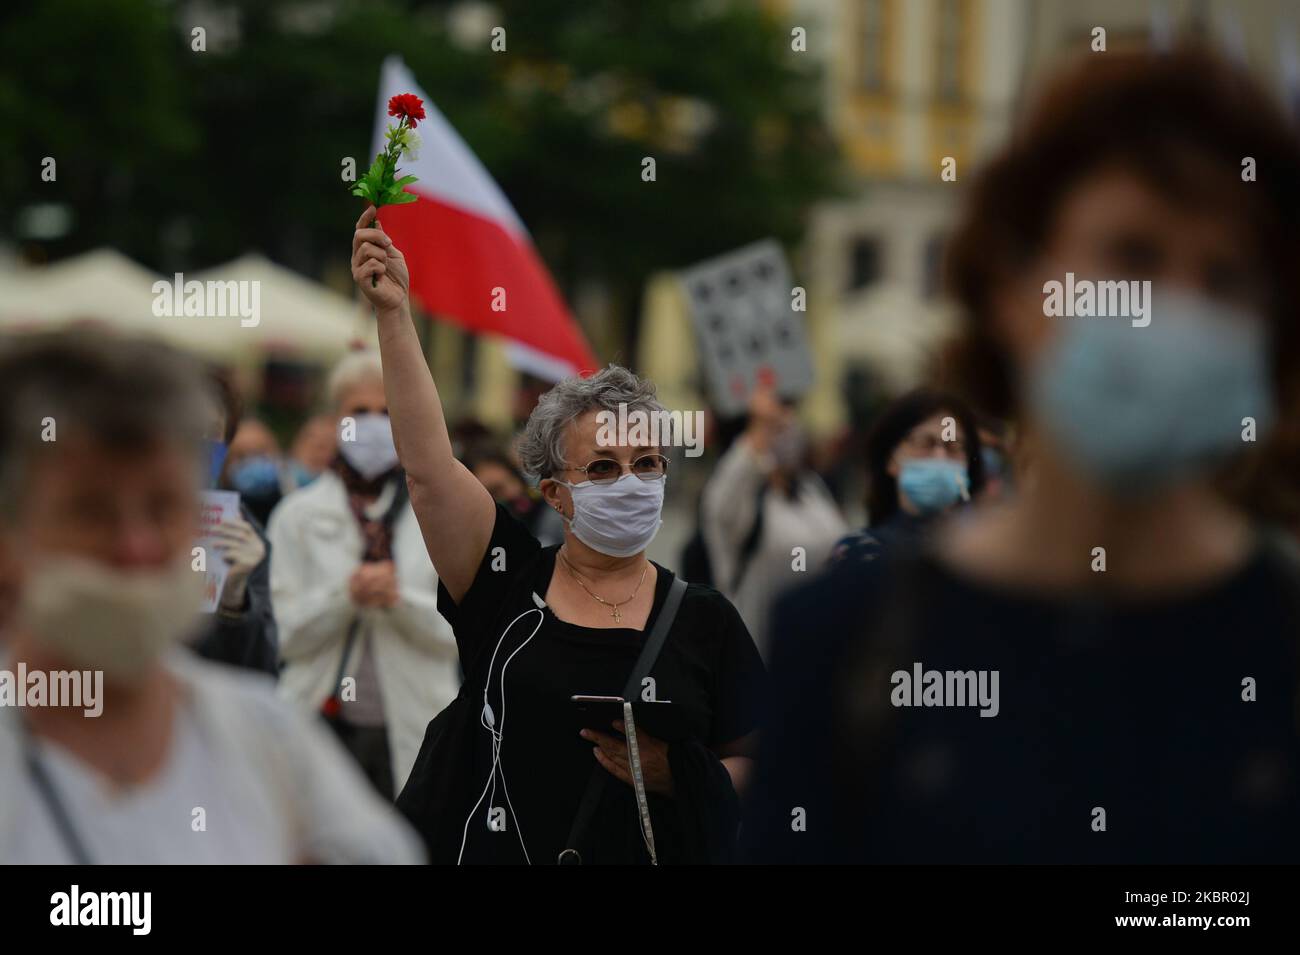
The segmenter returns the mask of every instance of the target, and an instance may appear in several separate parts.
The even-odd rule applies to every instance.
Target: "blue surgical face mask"
[[[1006,460],[1004,455],[999,449],[985,445],[981,449],[981,456],[986,476],[990,478],[1006,478]]]
[[[1199,472],[1242,445],[1243,418],[1254,419],[1257,437],[1271,424],[1274,412],[1269,388],[1268,344],[1261,319],[1231,311],[1203,297],[1162,290],[1152,296],[1149,326],[1135,327],[1123,319],[1090,318],[1044,319],[1067,323],[1026,378],[1026,397],[1030,408],[1063,456],[1086,478],[1117,495],[1142,495]]]
[[[981,448],[981,455],[986,483],[991,485],[1000,481],[999,491],[1002,496],[1010,495],[1015,489],[1015,477],[1013,473],[1006,453],[999,448],[986,445]]]
[[[268,496],[280,490],[280,482],[279,469],[275,460],[268,456],[256,456],[245,459],[231,469],[229,477],[232,487],[245,497],[255,498]]]
[[[208,487],[215,487],[221,473],[227,454],[227,446],[224,441],[210,439],[207,443],[208,461]]]
[[[969,480],[966,465],[944,458],[915,458],[905,460],[902,464],[898,481],[900,491],[922,515],[929,515],[942,511],[961,500],[969,498]]]
[[[315,470],[310,469],[298,462],[294,462],[292,466],[292,476],[295,487],[304,487],[310,484],[319,477],[320,472]]]

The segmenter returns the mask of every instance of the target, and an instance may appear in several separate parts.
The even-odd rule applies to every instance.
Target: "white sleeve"
[[[281,508],[272,514],[267,531],[272,553],[270,580],[273,613],[278,627],[280,656],[287,662],[313,656],[332,643],[342,641],[356,612],[347,592],[346,582],[332,581],[323,582],[310,580],[309,562],[304,559],[303,546],[298,538],[298,523],[295,519],[296,512]]]
[[[399,579],[399,601],[397,605],[381,611],[398,633],[415,647],[440,657],[456,658],[457,650],[454,635],[450,626],[438,611],[436,590],[419,586],[403,585]]]
[[[710,562],[715,588],[729,597],[734,598],[730,590],[741,547],[755,523],[758,492],[773,468],[773,462],[768,457],[760,457],[752,451],[744,436],[736,439],[720,459],[703,492],[701,503],[701,527]]]
[[[299,853],[302,861],[329,864],[419,864],[427,861],[418,836],[392,806],[375,792],[336,739],[319,722],[282,705],[276,705],[282,717],[277,748],[289,775],[287,781],[296,806],[301,843]]]
[[[387,625],[415,649],[443,660],[458,660],[458,652],[452,627],[437,609],[438,578],[426,548],[413,512],[405,525],[399,524],[394,535],[393,547],[398,589],[398,603],[390,608],[381,608],[377,612]],[[402,535],[403,529],[409,530],[410,534]]]

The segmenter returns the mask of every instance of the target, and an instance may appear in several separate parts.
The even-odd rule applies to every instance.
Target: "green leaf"
[[[410,184],[419,180],[415,175],[409,175],[397,180],[394,184],[400,188]]]
[[[404,191],[404,185],[409,181],[413,181],[415,177],[406,177],[401,181],[388,184],[384,189],[381,194],[385,202],[392,203],[410,201],[400,198],[409,194]]]
[[[377,164],[368,171],[364,179],[373,195],[376,196],[382,195],[386,187],[385,178],[386,168],[381,164]]]
[[[381,176],[385,165],[384,158],[384,153],[379,153],[369,168],[366,174],[366,178],[371,179],[376,179]]]
[[[386,200],[388,204],[406,204],[412,202],[417,201],[418,196],[412,193],[406,192],[399,192],[396,198]]]

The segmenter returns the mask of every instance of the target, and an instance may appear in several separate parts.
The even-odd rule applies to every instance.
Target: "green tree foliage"
[[[498,179],[564,289],[589,276],[606,282],[623,314],[633,318],[639,288],[652,270],[681,266],[767,235],[797,241],[810,204],[836,190],[836,151],[821,117],[820,84],[812,55],[791,53],[789,28],[754,3],[674,0],[503,0],[483,22],[506,29],[506,51],[494,52],[490,35],[458,36],[448,27],[456,3],[338,0],[334,3],[257,0],[178,4],[132,0],[49,0],[7,8],[0,37],[0,234],[31,247],[16,231],[16,213],[33,202],[68,202],[76,215],[72,234],[34,250],[52,259],[108,242],[156,269],[199,268],[255,248],[311,275],[347,260],[346,229],[358,210],[339,177],[344,156],[356,158],[359,175],[370,163],[379,66],[387,53],[401,53],[425,90]],[[59,162],[58,183],[40,182],[40,159],[48,155]],[[207,52],[191,49],[191,29],[207,28]],[[656,160],[656,182],[642,181],[642,158]]]

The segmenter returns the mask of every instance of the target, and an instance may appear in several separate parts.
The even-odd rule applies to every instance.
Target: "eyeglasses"
[[[623,475],[625,466],[620,462],[610,459],[595,459],[585,466],[579,467],[566,464],[566,468],[585,473],[588,480],[595,484],[612,484]],[[637,457],[628,467],[629,471],[643,481],[664,480],[668,467],[668,459],[662,454],[653,453]]]

